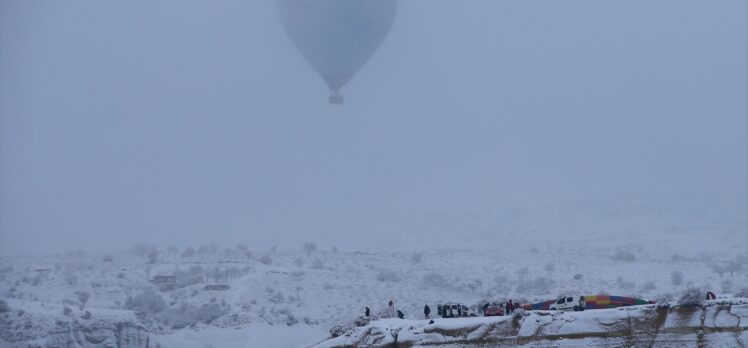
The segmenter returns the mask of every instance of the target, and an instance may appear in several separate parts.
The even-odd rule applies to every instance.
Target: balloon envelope
[[[337,91],[344,86],[377,50],[386,37],[394,21],[397,8],[397,0],[278,0],[278,7],[282,23],[287,34],[296,47],[309,63],[327,83],[334,96],[338,95]]]

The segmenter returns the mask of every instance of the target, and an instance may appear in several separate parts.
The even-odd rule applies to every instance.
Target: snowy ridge
[[[605,211],[598,213],[570,209],[570,213],[546,214],[548,221],[529,213],[518,213],[499,218],[502,226],[471,244],[469,235],[460,243],[446,242],[436,238],[418,238],[422,244],[409,244],[406,240],[381,238],[389,242],[386,248],[351,249],[333,244],[298,243],[301,248],[257,248],[241,244],[220,246],[212,245],[161,248],[144,245],[134,246],[129,253],[95,254],[74,251],[56,255],[0,258],[0,347],[55,347],[63,340],[75,347],[104,347],[124,336],[136,347],[139,341],[153,347],[205,348],[256,347],[260,341],[265,347],[298,348],[329,338],[332,327],[346,327],[369,307],[374,316],[386,308],[389,300],[410,319],[421,319],[425,303],[435,311],[437,303],[462,303],[476,311],[487,302],[512,300],[516,303],[532,303],[575,294],[614,294],[668,303],[688,289],[695,289],[701,299],[706,291],[715,292],[720,299],[748,294],[748,254],[745,248],[745,222],[713,221],[679,212],[649,216],[638,210],[594,207]],[[153,279],[162,276],[175,278],[172,290],[161,290]],[[561,318],[575,318],[578,326],[589,311],[580,317],[564,313]],[[603,219],[613,209],[620,212],[617,219]],[[521,327],[530,330],[526,317]]]
[[[679,307],[668,308],[651,305],[573,312],[538,311],[521,313],[513,316],[448,319],[437,318],[432,325],[426,320],[402,320],[394,319],[376,320],[363,327],[356,328],[343,335],[317,344],[312,348],[397,347],[468,347],[489,345],[493,347],[510,346],[602,346],[631,347],[638,346],[679,347],[685,344],[712,347],[748,346],[748,298],[734,298],[729,300],[711,301],[703,306]]]

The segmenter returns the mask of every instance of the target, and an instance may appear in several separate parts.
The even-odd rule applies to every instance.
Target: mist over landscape
[[[216,347],[234,346],[271,325],[275,331],[267,346],[299,346],[300,342],[279,343],[293,331],[308,345],[321,341],[330,327],[354,319],[365,305],[378,307],[394,296],[410,319],[428,302],[455,301],[477,308],[485,301],[513,298],[536,302],[569,293],[612,293],[651,299],[674,296],[689,287],[737,296],[748,284],[748,4],[744,1],[506,1],[391,0],[381,9],[366,0],[361,16],[381,11],[378,32],[366,28],[320,38],[336,58],[364,39],[357,34],[376,35],[369,58],[349,76],[324,73],[346,62],[322,60],[304,44],[314,32],[292,27],[308,12],[293,12],[296,5],[311,6],[309,0],[109,2],[0,0],[0,298],[54,327],[55,316],[35,307],[44,303],[87,305],[72,293],[114,288],[91,295],[90,307],[157,335],[162,346],[184,346],[181,321],[188,311],[170,312],[180,304],[209,305],[224,301],[207,321],[202,313],[190,323],[212,329],[245,325],[231,343],[206,340]],[[168,302],[147,315],[132,301],[140,291],[150,291],[161,269],[177,274],[177,291],[159,295]],[[44,325],[38,332],[0,335],[0,347],[46,336]],[[213,283],[232,286],[228,296],[201,297],[193,290]],[[40,280],[28,275],[39,270],[53,272]],[[341,0],[319,0],[335,9]],[[308,23],[325,23],[312,15]],[[181,283],[180,275],[197,280]]]

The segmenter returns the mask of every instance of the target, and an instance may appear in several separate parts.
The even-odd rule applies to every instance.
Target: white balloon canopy
[[[278,7],[282,23],[287,34],[296,47],[309,63],[327,83],[331,92],[330,103],[343,104],[343,99],[339,91],[373,55],[387,36],[394,21],[397,9],[397,0],[278,0]]]

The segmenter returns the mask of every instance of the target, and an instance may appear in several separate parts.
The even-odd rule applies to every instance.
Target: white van
[[[584,296],[578,295],[573,296],[560,297],[557,301],[549,306],[549,310],[560,310],[567,311],[571,310],[576,311],[582,311],[586,308],[586,304]]]

